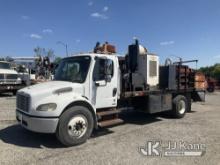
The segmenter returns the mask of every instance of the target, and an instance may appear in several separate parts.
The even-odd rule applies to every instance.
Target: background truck
[[[207,91],[211,93],[214,92],[217,85],[217,80],[213,79],[215,78],[209,77],[207,75],[206,79],[207,83]]]
[[[28,86],[29,85],[49,81],[52,79],[52,72],[53,68],[52,67],[53,65],[48,57],[37,56],[35,57],[11,57],[12,62],[16,65],[16,69],[18,73],[20,78],[22,79],[22,83]]]
[[[22,88],[23,87],[21,81],[21,80],[18,76],[17,70],[16,72],[11,66],[11,63],[4,61],[0,61],[0,93],[7,92],[11,92],[15,95],[17,91],[18,90]]]
[[[197,72],[181,62],[164,66],[159,66],[159,58],[157,55],[150,53],[142,46],[136,40],[135,44],[129,45],[128,52],[124,57],[115,54],[115,47],[107,43],[103,45],[97,44],[93,53],[80,54],[65,58],[61,61],[56,71],[54,81],[47,82],[19,90],[17,94],[16,116],[21,125],[25,128],[34,132],[49,133],[55,133],[60,142],[67,146],[77,145],[86,141],[90,136],[93,130],[102,127],[109,127],[123,122],[119,114],[123,110],[132,108],[136,111],[139,111],[151,114],[166,111],[170,113],[176,118],[180,118],[184,117],[185,113],[191,111],[191,101],[205,101],[205,91],[204,87],[205,79],[202,83],[200,76]],[[197,82],[198,78],[201,81]]]

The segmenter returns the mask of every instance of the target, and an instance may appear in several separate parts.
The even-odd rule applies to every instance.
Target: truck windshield
[[[10,63],[0,62],[0,69],[11,69],[10,66],[10,64],[8,64]]]
[[[55,76],[54,78],[55,80],[64,81],[69,81],[73,82],[82,83],[85,81],[88,71],[91,59],[89,56],[81,56],[79,57],[72,57],[64,59],[60,62],[58,67],[55,72]]]

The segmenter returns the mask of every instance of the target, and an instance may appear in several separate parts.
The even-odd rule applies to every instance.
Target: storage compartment
[[[177,88],[176,72],[176,65],[170,65],[168,66],[160,66],[160,76],[159,83],[160,89],[176,90]]]
[[[172,109],[172,95],[170,94],[151,94],[153,95],[149,95],[147,100],[148,104],[147,108],[147,112],[152,114],[153,113],[154,113],[170,110]]]

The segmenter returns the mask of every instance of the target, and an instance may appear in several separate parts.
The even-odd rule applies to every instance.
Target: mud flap
[[[192,96],[193,101],[200,101],[204,102],[205,100],[205,91],[196,91],[192,92],[191,98]]]

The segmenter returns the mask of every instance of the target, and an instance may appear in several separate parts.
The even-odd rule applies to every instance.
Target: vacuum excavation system
[[[67,146],[70,146],[83,143],[89,138],[93,130],[102,127],[108,127],[125,122],[119,113],[125,112],[129,109],[151,114],[165,111],[171,114],[175,118],[182,118],[187,112],[191,111],[191,107],[192,101],[205,101],[205,80],[204,75],[184,64],[191,61],[181,61],[174,63],[167,59],[166,65],[159,66],[159,57],[155,54],[151,53],[136,40],[135,43],[128,46],[128,53],[123,56],[116,54],[115,46],[106,43],[102,45],[97,43],[92,53],[77,54],[73,56],[62,59],[56,71],[53,81],[43,83],[28,87],[18,91],[17,96],[16,115],[19,122],[23,127],[34,132],[51,133],[55,133],[60,142]]]

